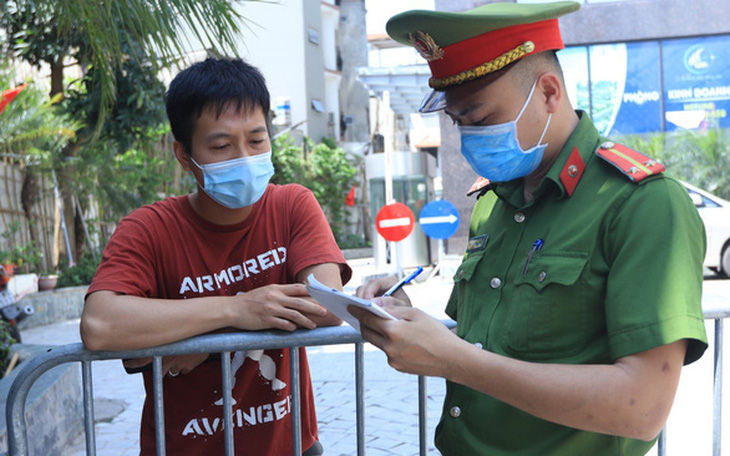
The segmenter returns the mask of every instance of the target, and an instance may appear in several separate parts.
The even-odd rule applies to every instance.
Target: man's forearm
[[[525,362],[490,353],[465,343],[446,370],[449,379],[489,395],[545,420],[584,430],[646,440],[651,440],[659,433],[669,413],[677,387],[686,345],[685,341],[678,342],[624,358],[611,365],[582,365],[548,364]]]
[[[107,291],[100,291],[89,296],[85,304],[80,327],[82,339],[87,348],[94,350],[132,350],[165,344],[208,332],[228,326],[225,303],[226,297],[211,297],[186,300],[176,300],[154,299],[123,295]]]

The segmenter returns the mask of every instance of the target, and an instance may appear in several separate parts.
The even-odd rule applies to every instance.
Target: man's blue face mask
[[[228,160],[216,163],[200,165],[191,158],[192,162],[202,171],[204,180],[202,190],[218,203],[232,209],[239,209],[256,203],[263,195],[267,187],[269,180],[274,175],[274,170],[271,158],[271,152],[268,153]]]
[[[477,174],[494,182],[505,182],[526,176],[535,171],[541,162],[547,144],[541,144],[549,126],[552,114],[548,117],[545,127],[537,145],[527,150],[523,150],[519,143],[517,135],[517,123],[530,101],[535,89],[537,81],[535,81],[522,108],[514,121],[494,125],[482,126],[458,126],[461,137],[461,152]]]

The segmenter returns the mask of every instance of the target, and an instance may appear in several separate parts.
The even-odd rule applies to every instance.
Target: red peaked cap
[[[557,17],[579,9],[579,3],[563,1],[543,4],[491,3],[462,13],[452,13],[421,10],[408,11],[392,17],[387,25],[388,34],[396,41],[413,46],[428,62],[432,75],[428,85],[437,90],[442,90],[480,77],[496,71],[525,56],[540,52],[564,48]]]

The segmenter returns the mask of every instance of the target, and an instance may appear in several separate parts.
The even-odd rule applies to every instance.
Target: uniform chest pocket
[[[584,268],[587,261],[587,254],[581,253],[547,254],[548,255],[538,253],[531,258],[522,275],[515,282],[517,285],[528,284],[532,286],[536,291],[541,292],[547,287],[551,285],[557,285],[570,286],[574,284],[580,276]]]
[[[588,259],[588,255],[580,252],[565,252],[549,254],[544,252],[540,252],[532,257],[527,267],[515,281],[514,295],[503,309],[507,314],[507,330],[503,341],[505,350],[522,359],[552,359],[568,356],[581,350],[590,332],[588,319],[591,312],[590,305],[586,300],[586,286],[580,279]]]

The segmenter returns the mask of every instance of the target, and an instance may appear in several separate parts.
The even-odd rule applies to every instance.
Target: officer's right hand
[[[315,329],[317,324],[305,315],[326,316],[327,310],[310,298],[303,284],[287,284],[285,285],[268,285],[231,297],[232,327],[249,330],[278,329],[293,331],[299,328]]]
[[[363,299],[372,300],[376,297],[380,296],[398,282],[398,278],[395,274],[391,276],[378,278],[369,281],[363,285],[359,286],[356,291],[356,296]],[[391,301],[391,305],[412,306],[409,298],[405,291],[401,288],[392,295],[392,297],[397,299]]]

